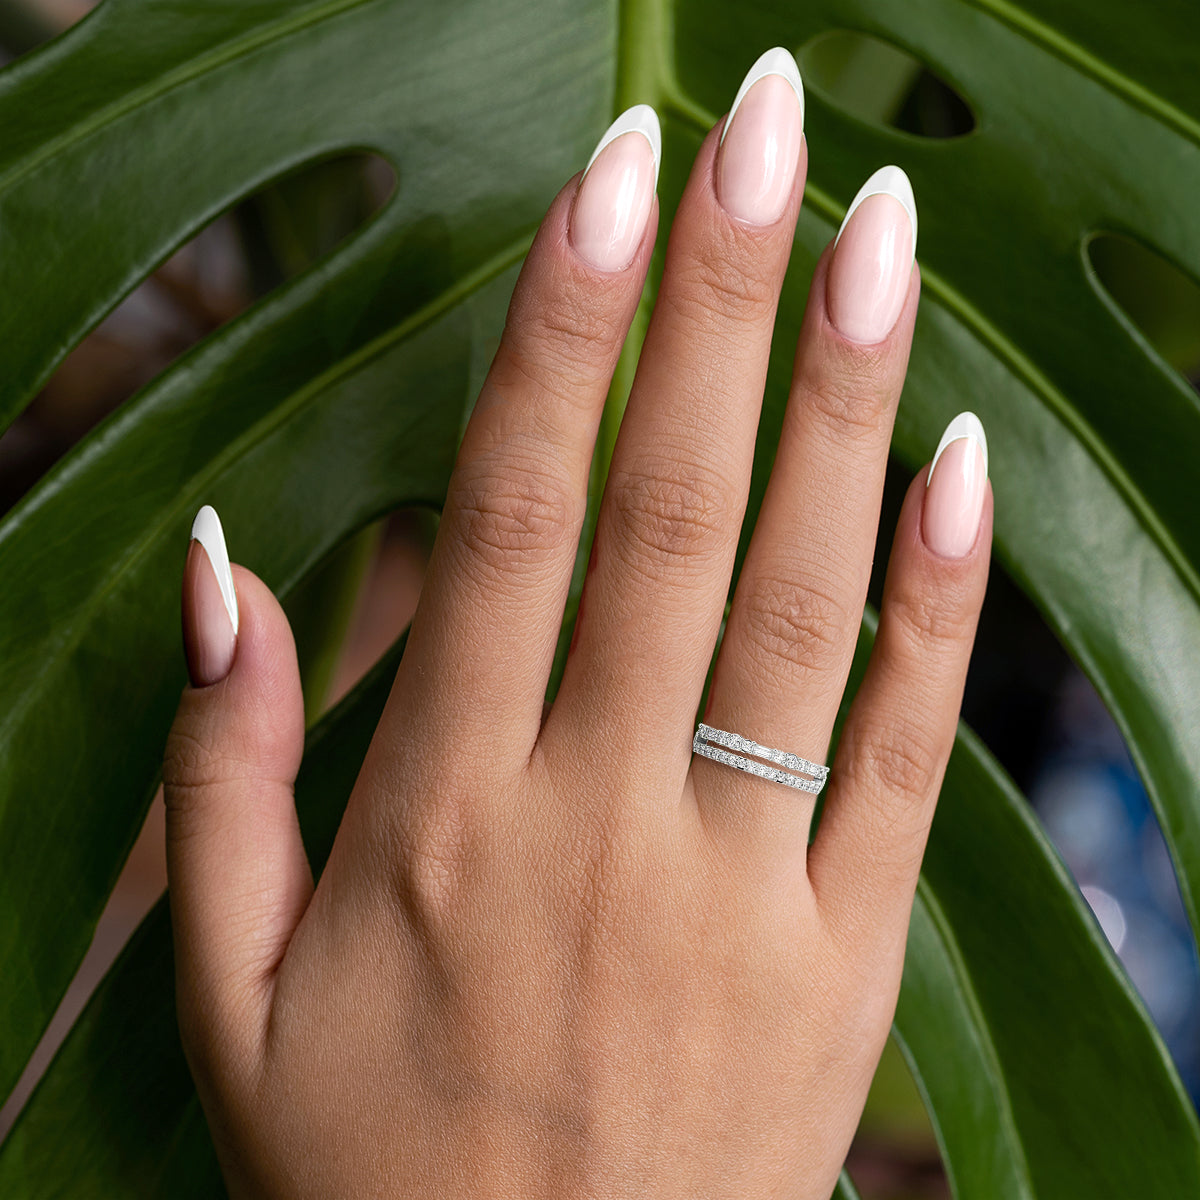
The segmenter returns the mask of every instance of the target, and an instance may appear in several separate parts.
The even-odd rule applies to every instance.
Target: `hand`
[[[190,671],[163,764],[181,1033],[232,1195],[261,1197],[829,1197],[892,1020],[918,870],[955,727],[989,560],[992,500],[977,421],[958,418],[932,480],[917,476],[899,517],[875,649],[831,767],[819,834],[807,843],[815,797],[691,753],[694,722],[721,622],[744,508],[777,303],[808,163],[794,60],[777,49],[754,65],[767,72],[703,141],[671,231],[664,276],[608,477],[573,646],[553,708],[542,706],[584,512],[589,461],[611,374],[641,291],[656,229],[657,121],[646,107],[550,205],[515,289],[503,338],[462,442],[405,654],[319,885],[313,890],[291,796],[304,738],[301,696],[291,631],[268,587],[235,565],[227,604],[218,588],[223,545],[215,522],[190,546],[183,608]],[[895,168],[879,175],[815,271],[774,468],[728,617],[704,721],[822,763],[850,666],[869,578],[886,459],[920,291],[908,180]]]

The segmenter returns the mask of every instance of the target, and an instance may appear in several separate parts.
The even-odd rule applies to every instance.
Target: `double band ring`
[[[815,764],[795,754],[763,746],[749,739],[733,733],[716,729],[701,722],[698,727],[693,740],[693,751],[736,769],[816,795],[822,790],[829,772],[828,766]],[[744,755],[754,755],[778,766],[757,762]]]

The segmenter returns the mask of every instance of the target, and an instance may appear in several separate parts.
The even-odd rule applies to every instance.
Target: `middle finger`
[[[822,764],[851,664],[869,582],[891,432],[906,368],[920,284],[914,261],[916,230],[915,205],[906,175],[889,166],[869,178],[851,206],[841,236],[816,267],[796,351],[794,373],[774,463],[730,609],[703,720],[708,725]],[[777,781],[738,771],[698,754],[692,767],[693,780],[709,829],[722,827],[762,865],[770,856],[788,872],[802,868],[815,799],[803,791],[785,791]]]
[[[690,733],[720,622],[745,506],[780,285],[788,262],[804,180],[803,94],[794,58],[777,47],[757,59],[744,80],[726,121],[711,130],[699,152],[674,219],[661,284],[610,467],[577,619],[576,634],[556,700],[543,731],[543,742],[567,741],[594,762],[617,745],[654,744],[668,757],[662,766],[682,788],[690,759]]]

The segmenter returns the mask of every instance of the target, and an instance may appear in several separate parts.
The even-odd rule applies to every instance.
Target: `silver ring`
[[[820,793],[830,772],[827,766],[815,764],[795,754],[766,747],[734,733],[719,730],[700,722],[693,740],[693,752],[735,768],[815,795]],[[751,754],[788,768],[784,771],[746,758],[744,754]],[[808,778],[788,772],[797,771],[813,777]]]

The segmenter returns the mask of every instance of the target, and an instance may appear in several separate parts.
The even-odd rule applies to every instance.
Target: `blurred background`
[[[1179,896],[1170,857],[1124,741],[1093,687],[1061,648],[1036,609],[994,563],[962,711],[1033,805],[1162,1033],[1194,1101],[1200,1101],[1200,963]],[[369,154],[331,160],[269,187],[216,220],[165,262],[71,353],[27,410],[0,438],[0,513],[7,512],[87,432],[188,348],[336,246],[384,204],[395,181],[386,162]],[[402,631],[413,613],[437,522],[429,511],[404,510],[369,527],[302,589],[310,598],[352,569],[363,584],[335,618],[346,628],[343,649],[308,690],[309,720],[341,697]],[[953,90],[915,60],[874,38],[838,33],[816,42],[800,57],[804,77],[856,114],[926,137],[962,137],[974,126],[970,109]],[[865,1200],[931,1200],[949,1195],[936,1141],[916,1087],[898,1047],[889,1040],[848,1164]],[[1092,269],[1154,347],[1192,383],[1200,387],[1200,291],[1174,268],[1138,244],[1106,235],[1086,247]],[[0,1111],[1,1139],[93,988],[165,886],[163,811],[159,795],[98,927],[90,952],[16,1091]],[[86,15],[89,0],[0,0],[0,63],[10,61]],[[910,474],[895,461],[889,467],[870,601],[878,606],[890,535]],[[314,607],[293,594],[288,611],[296,622]],[[237,561],[236,531],[229,552]]]

